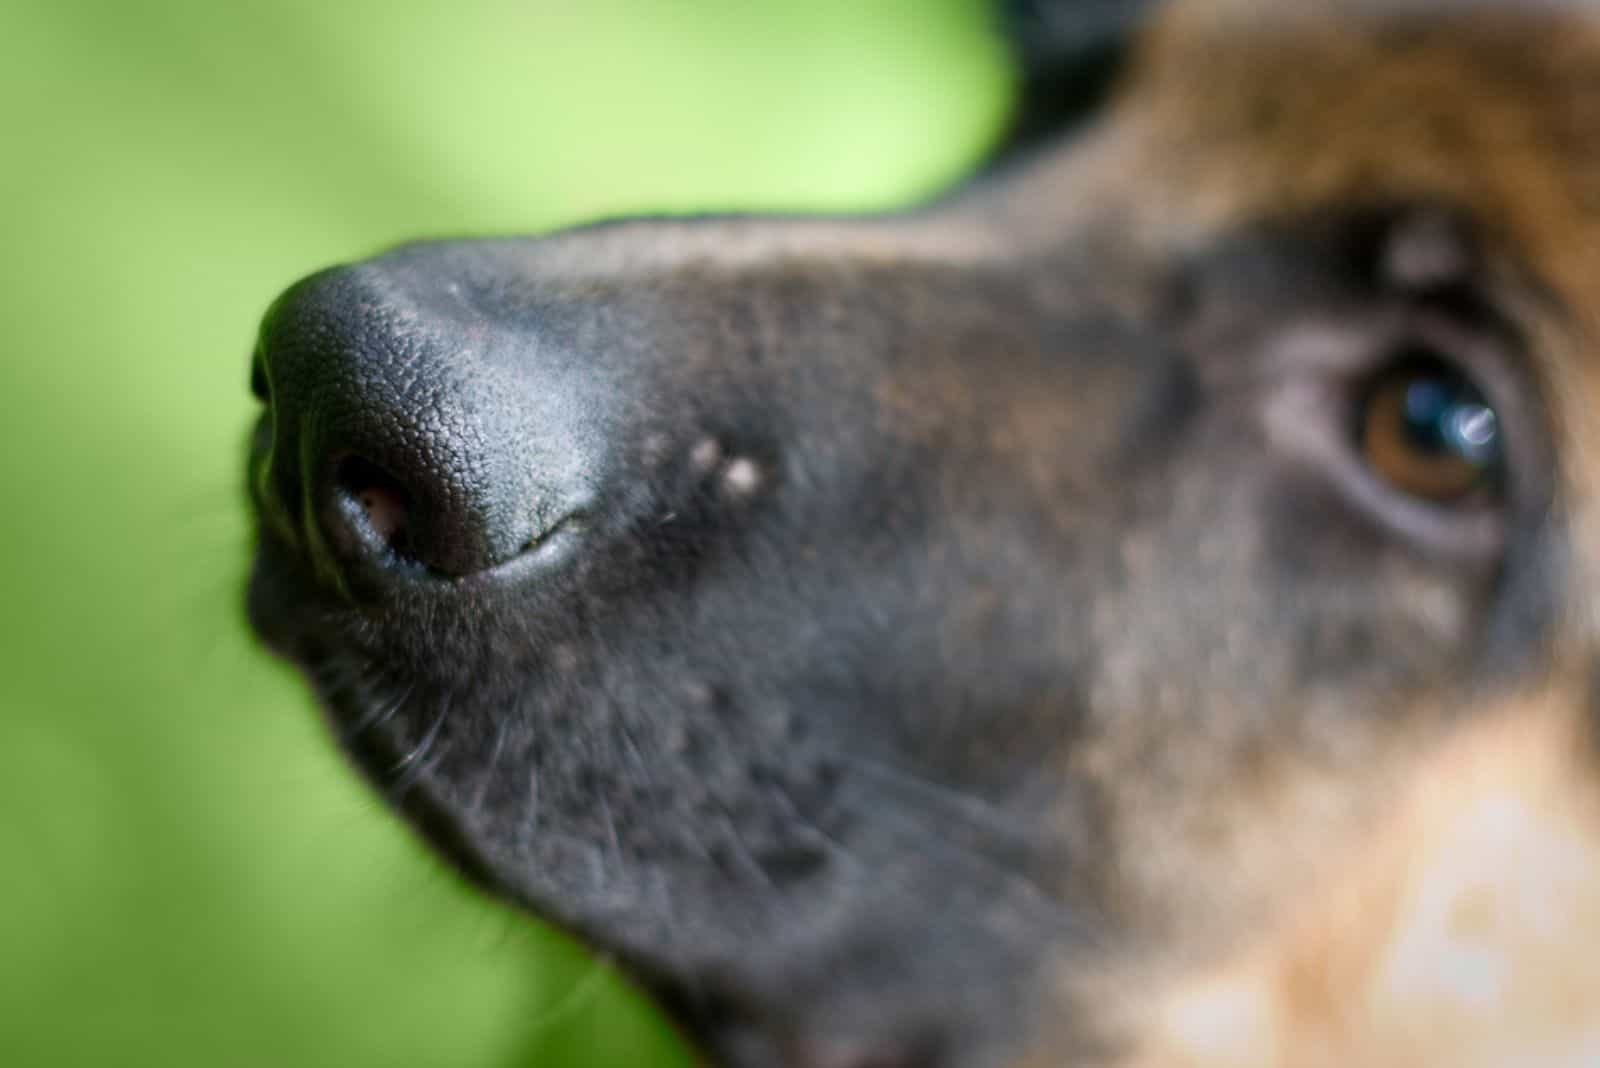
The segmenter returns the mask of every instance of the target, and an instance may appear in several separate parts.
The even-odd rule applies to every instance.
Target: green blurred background
[[[528,0],[445,4],[296,2],[252,5],[174,1],[0,3],[0,890],[0,1066],[686,1065],[688,1058],[611,974],[561,938],[472,895],[430,859],[341,766],[295,678],[252,648],[238,608],[250,536],[237,484],[250,403],[246,361],[257,316],[277,290],[307,271],[412,236],[536,230],[619,212],[737,208],[854,210],[904,202],[959,175],[997,130],[1010,88],[1004,57],[978,0]]]

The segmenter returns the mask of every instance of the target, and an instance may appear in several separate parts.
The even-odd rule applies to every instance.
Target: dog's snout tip
[[[252,365],[252,390],[265,402],[273,437],[259,507],[297,517],[295,543],[302,546],[315,573],[328,585],[363,600],[423,577],[453,580],[494,572],[534,547],[581,503],[580,488],[566,474],[593,469],[567,455],[583,445],[530,413],[528,397],[557,388],[526,366],[484,349],[520,343],[511,335],[484,343],[494,324],[456,316],[434,291],[450,283],[420,272],[390,272],[369,265],[325,271],[290,289],[269,311]]]

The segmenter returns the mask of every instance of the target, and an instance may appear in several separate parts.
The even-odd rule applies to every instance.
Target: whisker
[[[397,761],[393,769],[397,771],[417,763],[429,752],[440,733],[450,710],[450,703],[447,697],[441,699],[440,710],[427,730],[415,747]]]
[[[997,835],[1010,842],[1026,841],[1027,835],[1018,832],[1016,817],[990,800],[938,782],[904,768],[852,754],[835,753],[829,755],[860,773],[920,795],[941,806],[948,814],[960,818],[973,828]]]
[[[449,697],[442,697],[438,714],[417,744],[391,767],[391,773],[400,773],[390,786],[389,793],[396,798],[402,797],[411,790],[424,775],[443,758],[444,750],[436,745],[451,709]]]
[[[597,799],[607,835],[607,849],[610,855],[615,871],[622,871],[624,867],[620,839],[615,820],[610,804],[603,794],[598,794]]]
[[[363,734],[370,730],[376,729],[391,721],[409,700],[415,691],[415,682],[408,684],[396,697],[387,702],[380,700],[372,700],[369,707],[358,720],[342,732],[347,741]]]
[[[1071,909],[1024,870],[1002,862],[986,850],[977,849],[952,832],[948,820],[976,831],[986,842],[1028,854],[1032,835],[1017,828],[1015,818],[987,799],[970,795],[907,770],[853,755],[833,754],[836,759],[866,776],[910,790],[932,805],[930,809],[941,821],[936,824],[921,820],[893,805],[873,806],[873,819],[898,836],[912,849],[937,851],[1002,887],[1018,904],[1026,904],[1085,944],[1101,941],[1095,932],[1109,930],[1108,926],[1097,926],[1089,904],[1075,902]],[[908,883],[903,888],[925,896],[931,889]]]
[[[597,952],[590,957],[587,965],[575,976],[571,987],[549,1007],[535,1015],[530,1024],[530,1031],[535,1038],[542,1032],[553,1030],[594,1001],[601,992],[608,973],[615,967],[615,960],[610,954]]]
[[[534,839],[542,835],[542,802],[540,776],[537,766],[530,766],[528,770],[523,817],[518,823],[514,833],[517,846],[523,849],[531,849]]]
[[[446,745],[440,745],[436,750],[427,754],[426,759],[420,759],[408,766],[397,764],[396,769],[404,767],[403,772],[394,779],[387,791],[390,797],[397,800],[405,796],[430,772],[436,768],[447,756],[450,748]]]
[[[481,812],[486,801],[490,787],[497,774],[498,768],[510,731],[510,720],[501,719],[496,729],[494,740],[481,772],[479,786],[475,789],[469,802],[469,814],[475,817]]]
[[[866,861],[836,837],[830,834],[812,819],[806,816],[786,789],[780,785],[775,784],[770,787],[770,796],[781,804],[789,821],[810,836],[831,855],[850,864],[858,871],[865,871],[868,867]]]
[[[654,784],[658,778],[651,762],[646,759],[642,748],[628,724],[620,719],[617,724],[618,732],[623,744],[624,755],[633,763],[635,772],[643,783]],[[686,821],[681,828],[687,835],[690,843],[702,859],[712,861],[713,853],[698,832],[693,821]]]
[[[911,848],[938,852],[959,862],[970,871],[981,875],[1003,889],[1013,902],[1030,907],[1064,934],[1070,934],[1080,945],[1092,945],[1103,941],[1103,933],[1111,928],[1092,922],[1096,917],[1089,907],[1075,902],[1071,908],[1048,891],[1028,873],[1003,864],[994,858],[962,842],[945,829],[918,820],[891,806],[881,806],[874,811],[874,819],[890,821],[903,832],[908,832],[905,840]],[[899,887],[924,897],[937,892],[938,888],[921,883],[908,876]]]

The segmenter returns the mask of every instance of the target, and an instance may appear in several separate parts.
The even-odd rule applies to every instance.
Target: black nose
[[[271,444],[259,482],[263,503],[310,552],[323,574],[343,584],[357,574],[377,580],[421,573],[454,579],[487,571],[526,552],[557,524],[584,508],[600,460],[584,405],[555,361],[539,358],[538,324],[487,310],[469,285],[453,273],[447,257],[418,262],[403,255],[375,263],[327,270],[294,286],[273,307],[265,320],[253,381],[270,408]]]

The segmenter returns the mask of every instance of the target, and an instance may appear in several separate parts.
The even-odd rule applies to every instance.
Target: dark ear
[[[1022,71],[1018,98],[1011,123],[996,150],[995,161],[999,162],[1081,122],[1098,108],[1121,71],[1128,44],[1154,5],[1153,0],[1000,0],[1004,27]]]

